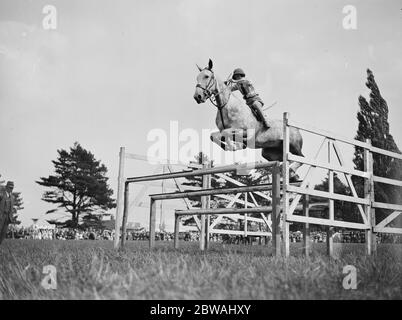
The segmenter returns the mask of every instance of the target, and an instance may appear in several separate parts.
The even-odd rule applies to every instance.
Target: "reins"
[[[229,100],[231,93],[230,91],[229,96],[229,97],[224,105],[219,105],[218,98],[222,91],[218,91],[218,84],[213,71],[208,69],[212,74],[212,76],[209,81],[206,87],[205,88],[198,84],[195,86],[203,90],[207,97],[214,106],[218,108],[224,129],[226,129],[226,127],[224,121],[222,110],[227,104]],[[218,93],[213,93],[211,89],[215,84],[217,92]],[[216,102],[213,101],[215,100]]]

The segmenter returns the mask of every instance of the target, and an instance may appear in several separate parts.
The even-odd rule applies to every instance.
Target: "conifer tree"
[[[57,225],[72,227],[78,227],[82,220],[87,224],[93,225],[100,221],[94,214],[104,214],[106,210],[116,207],[115,200],[111,198],[113,191],[108,187],[107,168],[98,160],[96,160],[93,154],[85,149],[77,142],[67,151],[62,149],[57,151],[58,155],[57,160],[52,161],[55,168],[55,174],[48,177],[41,177],[40,181],[36,181],[38,184],[51,189],[50,191],[45,191],[41,200],[51,203],[56,204],[57,208],[47,211],[47,213],[52,213],[61,210],[71,215],[71,219]],[[49,223],[55,223],[55,221],[49,221]]]
[[[362,141],[366,141],[366,139],[371,139],[372,146],[398,153],[401,153],[390,133],[390,127],[388,121],[388,107],[387,103],[382,96],[374,78],[372,71],[368,69],[366,86],[371,90],[370,95],[370,99],[368,102],[363,96],[359,96],[359,102],[360,110],[357,114],[358,124],[358,129],[355,139]],[[373,153],[373,167],[374,175],[393,179],[402,180],[402,161],[383,155]],[[379,183],[375,183],[375,201],[389,203],[393,203],[402,204],[402,188],[400,187]],[[354,159],[355,167],[358,170],[364,170],[363,148],[355,147]],[[356,181],[359,195],[362,196],[363,192],[363,183],[362,179],[354,177],[354,181]],[[376,209],[376,216],[377,222],[382,220],[387,214],[384,210]]]
[[[344,201],[340,201],[334,200],[334,216],[335,220],[362,223],[363,221],[358,210],[356,205],[350,202]],[[337,173],[334,172],[333,182],[334,188],[334,192],[343,195],[352,196],[352,193],[349,187],[342,182],[339,178]],[[315,190],[325,191],[329,191],[329,179],[330,178],[326,177],[321,184],[315,186]],[[328,218],[328,207],[322,213],[322,215],[318,214],[317,217],[320,218]],[[323,202],[323,199],[318,200]]]

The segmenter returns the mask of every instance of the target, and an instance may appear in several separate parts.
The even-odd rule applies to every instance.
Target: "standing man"
[[[11,223],[13,219],[14,207],[14,200],[12,192],[14,187],[14,183],[12,181],[8,181],[4,190],[0,192],[0,245],[6,236],[8,228],[9,223]]]

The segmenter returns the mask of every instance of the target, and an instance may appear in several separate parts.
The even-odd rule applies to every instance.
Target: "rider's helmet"
[[[233,77],[237,75],[243,77],[245,77],[245,75],[244,71],[240,68],[236,68],[233,73]]]

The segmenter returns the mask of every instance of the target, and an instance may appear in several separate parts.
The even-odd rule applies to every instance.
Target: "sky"
[[[211,1],[176,0],[164,1],[131,1],[79,0],[39,1],[1,0],[0,8],[0,179],[15,181],[15,191],[21,192],[24,202],[24,210],[20,211],[20,221],[29,226],[32,218],[49,219],[45,212],[54,207],[40,199],[45,189],[34,182],[53,173],[52,160],[56,159],[58,149],[68,149],[77,141],[106,165],[111,189],[117,192],[118,150],[123,145],[127,152],[146,155],[153,142],[149,140],[149,133],[161,128],[170,138],[172,122],[176,123],[180,132],[188,128],[200,134],[203,129],[214,129],[215,109],[210,103],[197,105],[193,98],[197,74],[196,63],[205,67],[210,57],[213,61],[215,73],[225,78],[237,67],[243,68],[267,106],[277,102],[267,113],[269,117],[281,119],[283,112],[290,112],[291,119],[353,138],[356,132],[359,94],[368,97],[368,90],[365,86],[367,67],[372,70],[384,98],[388,101],[390,129],[398,146],[402,148],[402,128],[399,121],[402,114],[402,0],[304,1]],[[347,4],[355,7],[357,20],[356,29],[344,29],[343,24],[345,16],[343,9]],[[42,11],[47,4],[57,9],[57,27],[49,30],[42,26],[47,13]],[[147,169],[137,161],[126,160],[126,175],[138,175],[156,170],[150,165]],[[147,224],[148,210],[133,209],[128,220]],[[316,141],[304,136],[304,155],[313,156],[317,148]],[[172,213],[165,222],[172,227]],[[351,159],[350,151],[345,158]]]

